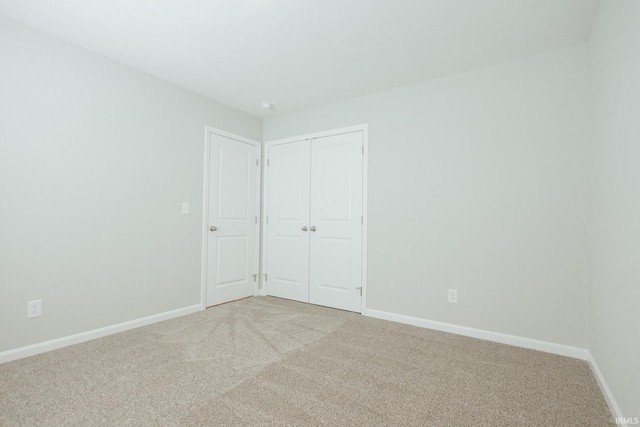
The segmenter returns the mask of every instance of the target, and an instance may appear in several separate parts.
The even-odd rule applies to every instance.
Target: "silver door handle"
[[[211,226],[210,229],[210,231],[214,232],[217,231],[217,227],[215,226]]]
[[[301,228],[303,232],[306,232],[308,230],[307,226],[304,226]]]
[[[311,226],[310,229],[313,233],[314,232],[316,231],[316,227],[315,226]]]

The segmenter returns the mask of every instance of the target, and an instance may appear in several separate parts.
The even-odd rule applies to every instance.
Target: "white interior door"
[[[310,156],[309,140],[289,143],[268,147],[267,186],[267,277],[266,288],[269,295],[301,301],[308,302],[309,290],[309,227]]]
[[[316,304],[352,311],[361,312],[362,258],[363,147],[363,132],[355,132],[313,139],[311,143],[310,241],[310,287],[309,302]]]
[[[259,145],[240,141],[210,131],[209,136],[209,182],[208,221],[209,227],[207,243],[207,307],[254,295],[258,270],[258,176],[259,168],[257,162],[260,150]]]

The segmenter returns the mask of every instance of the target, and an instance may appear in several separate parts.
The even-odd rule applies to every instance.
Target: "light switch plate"
[[[189,208],[190,210],[189,202],[182,202],[182,214],[189,214]]]

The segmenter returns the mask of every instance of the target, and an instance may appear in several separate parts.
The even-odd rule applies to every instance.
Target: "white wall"
[[[587,47],[583,44],[515,61],[266,120],[264,124],[264,141],[363,123],[369,123],[369,259],[368,308],[580,347],[588,346],[587,211]],[[458,289],[459,304],[447,304],[447,288]]]
[[[253,139],[261,139],[262,121],[115,62],[1,17],[0,21],[0,352],[7,350],[200,303],[200,276],[204,126],[209,124]],[[43,299],[43,317],[26,319],[26,304],[31,299]],[[181,201],[191,202],[191,215],[181,215]]]
[[[593,195],[592,199],[591,238],[592,288],[591,351],[625,417],[640,417],[640,2],[633,0],[602,1],[589,38],[589,52],[590,130],[592,145]]]

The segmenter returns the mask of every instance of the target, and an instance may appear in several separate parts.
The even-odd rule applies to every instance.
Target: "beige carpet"
[[[356,425],[487,426],[610,426],[611,416],[588,365],[584,361],[368,318],[360,315],[268,297],[256,297],[220,306],[209,310],[21,360],[0,365],[0,426],[184,425]]]

